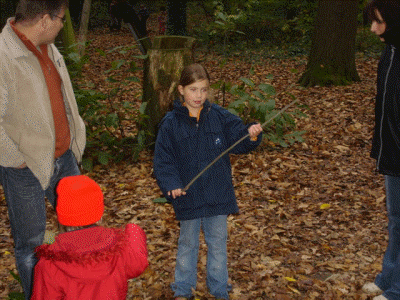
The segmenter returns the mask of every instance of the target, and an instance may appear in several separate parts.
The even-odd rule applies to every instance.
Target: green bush
[[[228,42],[232,44],[244,45],[236,41],[244,41],[249,42],[260,41],[275,45],[295,42],[309,45],[317,3],[314,1],[290,0],[242,0],[240,1],[207,1],[203,6],[207,14],[215,16],[213,22],[201,22],[199,26],[194,26],[192,34],[204,42],[220,45],[220,41]],[[195,14],[194,19],[198,19],[197,7],[191,7],[189,15]],[[245,33],[237,35],[238,32]],[[205,31],[208,35],[204,35]]]
[[[112,161],[117,162],[129,158],[137,161],[139,153],[148,145],[145,145],[145,138],[148,133],[143,127],[143,120],[147,117],[144,113],[144,104],[137,110],[132,103],[128,101],[120,101],[122,95],[133,90],[128,87],[130,82],[140,82],[139,77],[127,75],[140,69],[133,60],[117,60],[112,62],[111,68],[105,72],[107,76],[106,83],[112,87],[108,93],[100,92],[90,85],[82,86],[78,84],[79,80],[79,72],[74,72],[81,63],[74,54],[70,54],[74,59],[68,59],[72,63],[68,66],[73,79],[75,96],[78,104],[79,112],[86,124],[86,130],[87,142],[82,164],[84,169],[91,170],[94,164],[99,163],[106,165]],[[106,55],[119,50],[121,54],[126,53],[129,49],[117,47],[106,53],[102,51],[97,51],[102,55]],[[128,123],[134,125],[138,128],[135,132],[129,132],[123,123]],[[142,59],[142,55],[131,58]],[[118,74],[118,80],[114,78]]]
[[[25,296],[23,292],[10,292],[8,295],[8,300],[24,300],[25,298]],[[13,271],[10,271],[10,275],[18,282],[22,289],[22,287],[21,280],[19,275],[14,273]]]
[[[380,55],[385,46],[375,34],[370,31],[369,27],[364,27],[359,29],[356,38],[356,51],[364,53],[368,55]]]
[[[100,26],[108,25],[111,21],[109,13],[109,1],[104,2],[106,1],[94,0],[96,1],[92,1],[91,9],[90,13],[89,28],[102,27]]]
[[[277,112],[275,98],[276,92],[272,85],[264,83],[257,85],[250,79],[241,77],[242,85],[235,85],[231,87],[230,92],[234,97],[234,101],[227,107],[229,111],[241,117],[245,123],[257,121],[264,125],[264,138],[265,138],[283,147],[287,147],[295,142],[304,142],[302,135],[306,132],[302,131],[296,131],[295,117],[302,117],[307,116],[298,110],[291,113],[284,112],[273,119]],[[271,79],[270,75],[267,79]]]
[[[235,51],[244,51],[250,48],[255,49],[261,49],[286,53],[286,56],[301,55],[306,55],[311,45],[311,40],[314,29],[314,21],[318,6],[318,1],[308,0],[223,0],[215,1],[207,0],[200,6],[204,8],[202,14],[199,10],[199,4],[192,3],[189,7],[189,20],[197,25],[190,29],[190,34],[198,39],[203,45],[205,44],[217,51],[224,49],[224,53]],[[357,38],[357,51],[369,54],[379,53],[382,49],[382,44],[369,32],[369,28],[364,27],[363,9],[369,0],[359,0],[359,13],[357,18],[359,26]],[[204,18],[204,14],[209,16]]]

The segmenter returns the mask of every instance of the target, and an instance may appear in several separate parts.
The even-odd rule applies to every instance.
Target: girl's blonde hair
[[[193,83],[200,80],[208,80],[210,83],[210,77],[207,71],[202,65],[197,63],[193,63],[185,67],[182,71],[180,79],[178,84],[184,87]],[[183,96],[178,93],[178,96],[181,102],[184,102]],[[210,90],[208,97],[208,99],[213,99],[213,96]]]
[[[185,67],[182,71],[181,76],[178,84],[184,87],[193,83],[199,80],[203,80],[207,79],[209,81],[211,80],[207,71],[202,65],[195,63]]]

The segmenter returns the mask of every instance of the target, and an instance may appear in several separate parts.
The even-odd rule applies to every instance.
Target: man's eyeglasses
[[[52,16],[60,19],[61,19],[62,23],[66,23],[66,16],[60,17],[56,15],[54,15]]]

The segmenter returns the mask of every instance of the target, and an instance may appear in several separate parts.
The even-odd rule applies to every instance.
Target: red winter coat
[[[57,236],[53,244],[40,246],[35,250],[39,259],[34,272],[34,286],[31,300],[79,299],[90,300],[117,300],[126,299],[128,286],[127,280],[139,276],[148,265],[145,233],[138,225],[129,224],[123,229],[106,228],[97,226],[61,234]]]

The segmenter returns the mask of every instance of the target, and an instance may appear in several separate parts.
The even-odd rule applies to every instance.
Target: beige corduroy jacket
[[[44,189],[48,186],[54,169],[55,131],[51,106],[47,86],[39,61],[33,53],[29,51],[10,26],[10,18],[0,34],[0,165],[4,167],[18,167],[25,162],[40,182]],[[71,148],[78,162],[81,161],[86,141],[84,122],[80,116],[70,79],[65,63],[62,56],[52,43],[48,48],[48,53],[55,65],[62,79],[62,89],[71,135]]]

